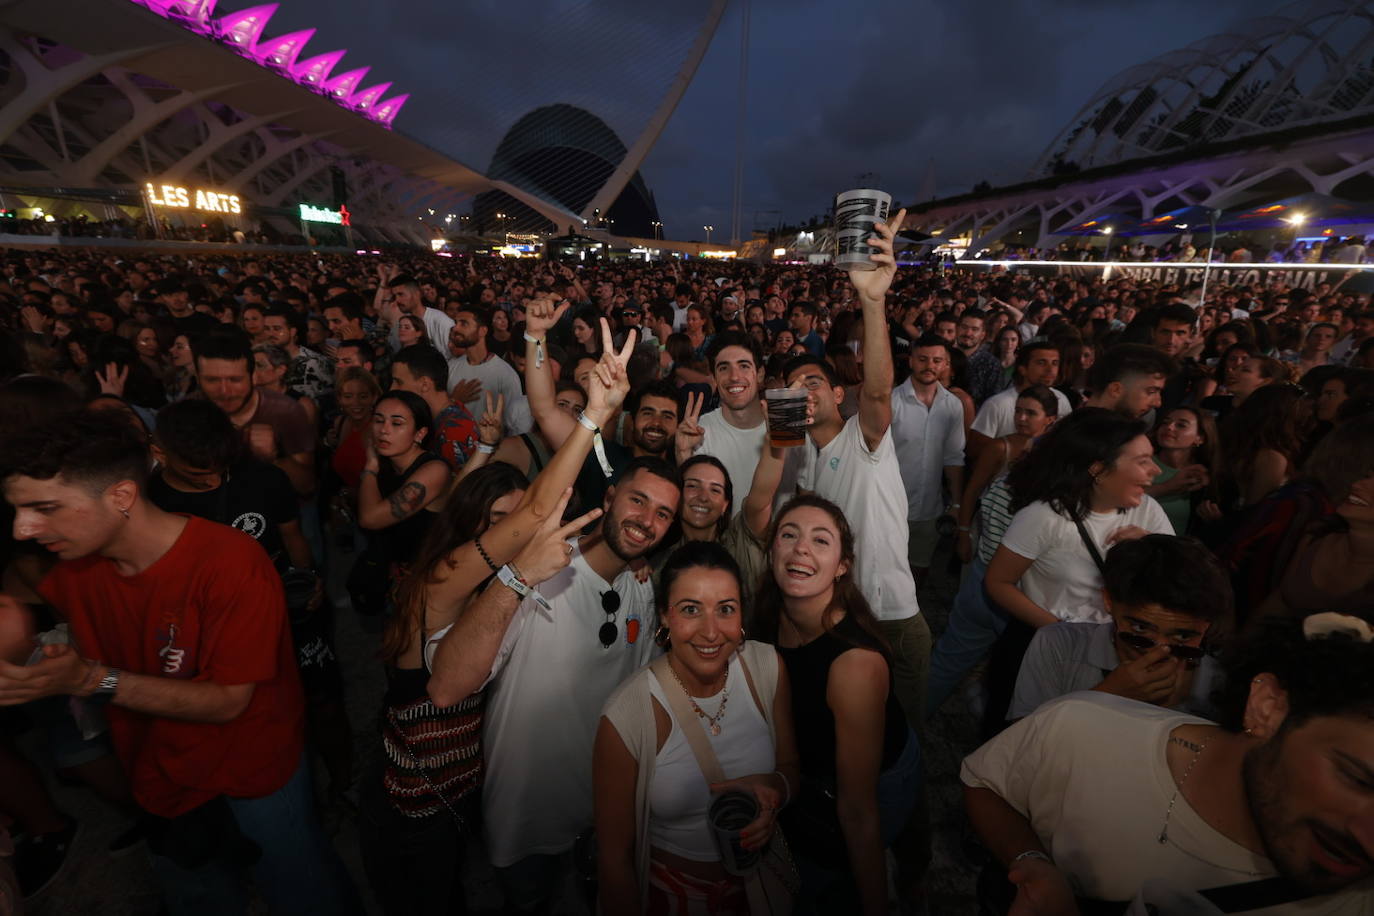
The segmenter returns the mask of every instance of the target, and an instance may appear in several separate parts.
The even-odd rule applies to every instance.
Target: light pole
[[[654,231],[654,238],[657,240],[661,240],[662,236],[662,229],[663,225],[661,221],[653,220],[651,224]]]
[[[704,225],[703,228],[706,233],[706,242],[708,245],[711,244],[711,240],[710,233],[716,228],[712,225]]]
[[[1113,228],[1110,226],[1106,226],[1101,230],[1106,237],[1106,245],[1104,251],[1104,262],[1110,262],[1110,251],[1112,242]]]

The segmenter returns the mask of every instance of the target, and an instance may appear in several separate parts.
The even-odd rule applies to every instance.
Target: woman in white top
[[[1144,423],[1101,408],[1084,408],[1057,422],[1012,469],[1008,478],[1015,515],[988,567],[984,582],[990,599],[1015,618],[1033,628],[1064,621],[1104,623],[1110,621],[1102,596],[1101,558],[1113,543],[1147,534],[1174,534],[1164,510],[1145,491],[1159,471]]]
[[[661,625],[655,638],[667,647],[666,659],[635,672],[611,697],[603,713],[595,743],[594,780],[601,913],[610,916],[625,914],[746,915],[749,909],[745,880],[725,872],[706,813],[714,795],[731,790],[754,795],[761,811],[740,833],[743,850],[765,850],[772,838],[778,812],[800,783],[800,769],[793,735],[790,696],[785,672],[773,647],[744,640],[738,566],[726,550],[714,542],[689,542],[672,553],[659,576],[658,608]],[[683,728],[701,728],[727,780],[709,784]],[[672,714],[670,691],[686,702],[695,716],[686,724]]]

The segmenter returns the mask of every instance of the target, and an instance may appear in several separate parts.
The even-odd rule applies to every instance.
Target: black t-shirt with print
[[[149,479],[148,494],[153,503],[165,511],[191,515],[232,526],[252,536],[262,545],[279,569],[291,566],[281,536],[279,525],[297,520],[299,515],[298,502],[286,473],[276,466],[250,459],[237,462],[219,488],[201,492],[187,492],[171,487],[158,472]]]

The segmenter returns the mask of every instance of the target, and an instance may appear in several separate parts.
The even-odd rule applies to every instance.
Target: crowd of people
[[[932,843],[927,721],[957,695],[979,719],[960,771],[980,913],[1374,914],[1374,304],[1337,286],[1189,286],[984,269],[897,268],[892,245],[902,214],[876,227],[871,270],[705,261],[585,265],[488,258],[0,251],[0,475],[7,511],[0,623],[0,817],[14,843],[0,866],[0,914],[15,912],[60,877],[79,824],[55,803],[43,769],[86,786],[130,824],[111,851],[146,845],[168,914],[245,913],[256,895],[273,914],[357,913],[465,913],[464,858],[486,856],[510,914],[548,913],[568,899],[607,914],[924,913]],[[350,721],[335,635],[345,613],[369,633],[386,692],[364,723]],[[321,823],[321,809],[356,817],[363,872],[346,870]],[[958,582],[947,625],[933,633],[920,604],[951,571]]]
[[[979,258],[1030,260],[1127,261],[1137,262],[1214,263],[1362,264],[1369,260],[1367,238],[1361,235],[1342,236],[1325,229],[1325,235],[1315,238],[1295,238],[1266,245],[1257,243],[1241,234],[1225,235],[1215,241],[1207,234],[1179,233],[1162,244],[1146,244],[1145,237],[1123,238],[1113,247],[1111,234],[1064,242],[1054,248],[1046,249],[1015,245],[982,253]]]

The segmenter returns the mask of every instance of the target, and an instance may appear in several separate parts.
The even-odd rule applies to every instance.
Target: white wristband
[[[544,346],[545,338],[536,338],[528,333],[524,333],[523,337],[525,341],[536,344],[536,349],[535,368],[542,368],[544,361]]]
[[[583,413],[578,415],[578,423],[585,428],[592,432],[594,450],[604,476],[609,480],[614,474],[614,470],[610,463],[605,450],[601,429]]]
[[[551,606],[543,596],[533,587],[517,576],[510,564],[501,567],[497,572],[498,581],[512,590],[523,600],[532,598],[545,610],[552,610]]]
[[[479,442],[477,446],[477,451],[480,453],[489,455],[494,454],[497,449],[498,448],[494,445]]]

